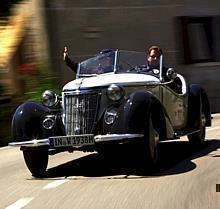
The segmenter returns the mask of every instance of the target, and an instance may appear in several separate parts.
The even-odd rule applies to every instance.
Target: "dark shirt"
[[[64,60],[67,66],[71,68],[75,73],[77,73],[78,65],[79,64],[71,60],[68,56],[67,54],[65,57],[65,60]]]

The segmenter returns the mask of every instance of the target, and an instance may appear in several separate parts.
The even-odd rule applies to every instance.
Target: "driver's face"
[[[161,53],[159,52],[161,51],[156,50],[152,49],[154,50],[151,50],[150,54],[148,56],[148,60],[147,58],[148,64],[150,67],[156,67],[154,68],[159,67],[159,62]]]

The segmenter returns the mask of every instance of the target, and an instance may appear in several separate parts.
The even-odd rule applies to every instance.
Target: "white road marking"
[[[27,205],[27,204],[35,198],[31,197],[29,198],[22,198],[9,206],[4,209],[20,209]]]
[[[50,183],[45,186],[44,186],[43,190],[56,188],[57,187],[67,182],[68,181],[70,181],[68,179],[65,179],[61,180],[56,180]]]

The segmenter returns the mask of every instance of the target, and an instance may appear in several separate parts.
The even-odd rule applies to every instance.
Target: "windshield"
[[[139,66],[146,65],[146,53],[142,52],[126,51],[118,51],[117,58],[117,66],[116,64],[117,72],[120,73],[127,73],[131,72],[131,70],[135,69],[135,67]]]
[[[105,73],[114,72],[115,54],[114,50],[110,52],[96,55],[96,56],[86,60],[80,63],[78,73],[79,76],[86,76],[97,74],[101,74]]]
[[[97,55],[80,63],[78,71],[78,76],[82,77],[93,76],[100,74],[109,73],[138,73],[151,74],[155,76],[159,76],[159,69],[153,69],[153,71],[150,71],[146,61],[146,53],[144,52],[140,52],[121,50],[116,50],[118,51],[113,51],[106,53]]]

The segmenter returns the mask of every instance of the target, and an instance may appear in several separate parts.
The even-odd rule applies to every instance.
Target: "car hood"
[[[133,74],[129,73],[125,74],[114,74],[110,73],[112,74],[106,74],[98,75],[93,77],[81,78],[76,79],[66,84],[63,88],[64,91],[67,90],[83,89],[87,88],[96,87],[107,86],[111,84],[115,84],[125,86],[141,85],[146,84],[156,84],[160,82],[159,79],[153,76],[144,74]]]

